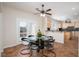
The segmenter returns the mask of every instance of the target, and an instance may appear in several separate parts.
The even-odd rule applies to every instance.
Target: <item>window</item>
[[[27,27],[25,22],[20,22],[20,37],[26,37],[27,35]]]
[[[36,35],[36,24],[32,23],[20,22],[20,36],[21,38],[26,37],[29,35]]]
[[[36,24],[32,24],[32,35],[36,35]]]
[[[27,35],[27,31],[26,27],[20,27],[20,37],[26,37]]]

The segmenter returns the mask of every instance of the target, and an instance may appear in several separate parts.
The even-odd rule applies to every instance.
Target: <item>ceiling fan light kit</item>
[[[50,9],[44,10],[44,4],[40,5],[42,6],[42,10],[41,10],[38,8],[35,9],[39,12],[40,12],[40,16],[46,17],[44,16],[48,15],[53,15],[51,13],[47,13],[53,9]]]
[[[45,17],[45,14],[41,14],[39,15]]]

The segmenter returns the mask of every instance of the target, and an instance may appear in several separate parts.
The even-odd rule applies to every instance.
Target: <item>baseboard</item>
[[[58,41],[54,41],[58,43],[64,44],[64,42]]]
[[[64,44],[64,43],[59,42],[55,42],[55,43]]]
[[[16,43],[18,44],[14,43],[16,44],[9,44],[4,46],[3,49],[14,46],[21,44],[22,43]]]

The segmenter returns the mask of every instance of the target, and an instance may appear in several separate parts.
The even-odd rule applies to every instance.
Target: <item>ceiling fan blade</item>
[[[53,15],[50,13],[46,13],[44,14]]]
[[[47,9],[46,12],[51,11],[51,9]]]
[[[39,13],[34,13],[34,15],[41,14]]]
[[[42,11],[38,9],[40,8],[36,8],[36,10],[41,12]]]

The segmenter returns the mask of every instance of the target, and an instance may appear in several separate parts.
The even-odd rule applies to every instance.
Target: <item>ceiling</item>
[[[4,2],[3,5],[9,6],[15,8],[28,12],[32,13],[36,13],[38,12],[34,9],[37,8],[41,9],[41,5],[44,4],[45,5],[45,9],[47,9],[51,8],[52,10],[52,12],[50,13],[54,14],[50,17],[55,18],[60,20],[73,19],[77,19],[78,18],[79,19],[78,15],[79,17],[79,3],[77,2]]]

